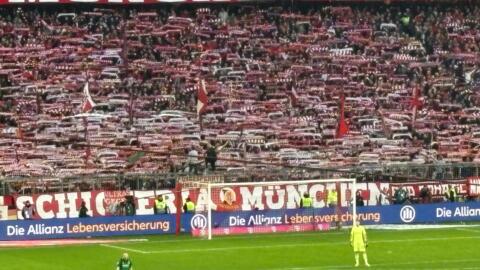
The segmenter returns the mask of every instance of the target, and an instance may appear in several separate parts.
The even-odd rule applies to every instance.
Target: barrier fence
[[[359,182],[383,181],[388,182],[398,182],[442,180],[459,180],[471,177],[478,177],[480,172],[480,163],[455,163],[453,164],[432,164],[416,165],[412,164],[396,165],[383,165],[363,167],[321,168],[276,168],[262,169],[248,168],[248,170],[222,171],[213,172],[206,171],[198,175],[192,175],[182,171],[173,173],[163,172],[144,174],[133,173],[117,174],[85,175],[78,175],[66,177],[51,175],[32,177],[0,177],[0,195],[15,194],[31,194],[51,192],[85,191],[96,190],[142,190],[169,188],[173,188],[176,182],[192,182],[196,181],[227,182],[276,181],[280,179],[300,180],[305,179],[316,179],[349,178],[356,177]]]

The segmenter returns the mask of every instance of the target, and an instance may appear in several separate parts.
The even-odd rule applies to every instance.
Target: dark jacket
[[[91,217],[87,214],[88,210],[87,207],[84,205],[82,205],[79,211],[79,218],[84,218]]]

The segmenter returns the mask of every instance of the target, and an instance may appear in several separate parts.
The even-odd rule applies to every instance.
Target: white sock
[[[365,253],[367,252],[363,253],[363,257],[365,265],[369,265],[368,260],[367,253]]]
[[[355,264],[358,265],[359,265],[359,254],[357,253],[355,253]]]

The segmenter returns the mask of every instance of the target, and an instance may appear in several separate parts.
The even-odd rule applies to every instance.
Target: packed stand
[[[2,176],[47,175],[57,177],[89,173],[184,171],[201,174],[203,170],[244,170],[267,168],[270,163],[300,165],[320,168],[414,163],[418,164],[478,161],[480,97],[477,93],[480,29],[480,8],[474,5],[457,7],[427,5],[406,7],[388,6],[300,6],[295,11],[280,6],[266,7],[240,5],[225,9],[217,6],[179,9],[149,7],[149,10],[69,7],[69,11],[5,7],[0,9],[0,168]],[[197,91],[203,80],[208,94],[208,106],[200,121],[196,113]],[[349,126],[348,134],[339,138],[336,133],[339,116],[339,102],[345,96],[345,117]],[[81,113],[86,82],[96,104],[91,113]]]

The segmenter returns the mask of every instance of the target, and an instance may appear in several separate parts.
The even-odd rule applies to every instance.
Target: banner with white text
[[[163,214],[161,215],[127,216],[97,217],[93,218],[73,218],[42,220],[30,220],[4,221],[0,222],[0,241],[11,240],[23,240],[109,236],[152,234],[175,234],[176,220],[174,214]],[[274,210],[259,210],[220,212],[212,212],[212,226],[219,234],[229,234],[237,232],[246,233],[265,233],[282,231],[323,230],[328,230],[331,222],[337,220],[347,223],[353,219],[352,210],[346,207],[342,211],[334,212],[332,208]],[[449,203],[405,205],[368,206],[357,208],[358,217],[363,224],[371,225],[394,224],[437,224],[455,222],[480,221],[480,202],[470,202],[468,203]],[[182,214],[182,231],[186,233],[199,234],[204,233],[208,225],[206,213]],[[253,228],[262,228],[259,231]]]
[[[172,214],[177,213],[176,201],[179,196],[174,190],[165,189],[163,190],[129,191],[97,191],[54,193],[13,196],[11,208],[16,209],[16,219],[22,219],[22,209],[27,201],[33,205],[36,212],[33,219],[78,218],[81,202],[84,201],[88,210],[88,215],[93,217],[112,216],[121,214],[122,203],[126,196],[132,196],[135,204],[137,215],[154,215],[154,199],[158,196],[162,196]],[[335,183],[327,183],[278,185],[222,187],[217,190],[212,190],[212,210],[220,212],[231,211],[247,211],[255,209],[261,210],[298,209],[303,192],[308,192],[313,200],[313,206],[317,208],[325,207],[327,190],[336,187]],[[436,182],[394,183],[396,184],[382,182],[358,183],[356,187],[363,199],[365,206],[372,206],[390,204],[396,190],[401,187],[405,188],[410,198],[417,201],[420,195],[420,191],[425,185],[431,192],[432,196],[441,199],[450,186],[455,187],[459,196],[466,196],[479,193],[480,187],[475,179],[470,179],[453,182]],[[195,203],[197,211],[207,211],[208,195],[206,188],[183,189],[181,196],[184,201],[188,197]],[[340,183],[338,193],[341,200],[341,206],[348,207],[352,199],[351,184],[347,183]],[[386,201],[380,198],[387,197]],[[229,195],[226,201],[225,195]],[[0,201],[4,200],[0,195]]]
[[[171,234],[175,232],[175,215],[153,215],[149,216],[119,217],[78,218],[74,219],[27,220],[17,221],[6,221],[0,222],[0,241],[11,240],[32,240],[36,239],[73,238],[95,237],[102,236],[114,236],[146,234]]]
[[[346,208],[338,212],[328,208],[308,209],[273,210],[245,211],[223,212],[212,212],[212,228],[216,234],[257,233],[270,233],[283,230],[290,231],[315,230],[323,230],[328,228],[332,221],[339,221],[343,224],[350,224],[353,218],[351,209]],[[446,203],[430,204],[373,206],[357,207],[357,215],[362,224],[369,225],[414,224],[437,224],[455,222],[480,221],[480,202],[470,202],[468,203]],[[207,216],[203,213],[198,213],[190,216],[190,222],[183,222],[183,226],[191,226],[184,231],[190,230],[194,236],[205,235],[208,224]]]

